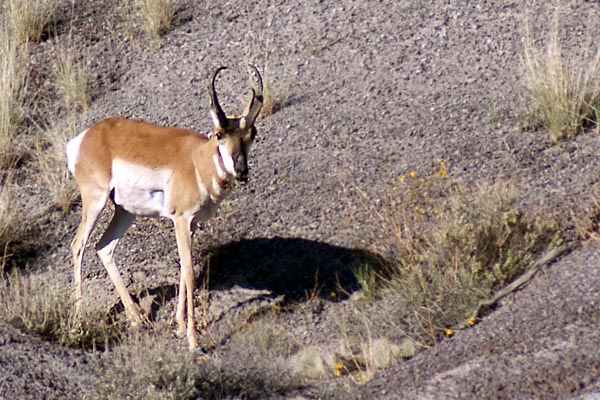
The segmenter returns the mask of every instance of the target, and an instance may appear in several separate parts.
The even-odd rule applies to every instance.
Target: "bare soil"
[[[470,185],[507,180],[521,187],[523,203],[531,207],[550,206],[564,214],[589,202],[600,177],[600,138],[592,130],[556,145],[542,129],[524,129],[523,40],[527,23],[539,44],[547,39],[555,13],[552,6],[524,1],[491,1],[277,2],[183,2],[160,48],[154,48],[127,7],[116,1],[66,2],[56,27],[60,38],[70,35],[75,57],[87,67],[92,81],[92,105],[82,118],[82,129],[107,116],[118,115],[208,132],[211,128],[206,87],[212,70],[221,65],[230,66],[217,85],[224,108],[239,108],[246,96],[245,62],[257,64],[275,91],[287,99],[285,107],[257,122],[259,136],[252,154],[250,183],[235,190],[217,217],[197,232],[194,256],[209,272],[210,304],[202,339],[209,351],[234,351],[226,346],[251,316],[278,303],[290,308],[277,319],[294,337],[298,347],[328,344],[340,331],[335,317],[351,300],[330,297],[341,285],[349,296],[359,288],[351,269],[353,260],[367,256],[374,221],[364,206],[363,192],[375,206],[383,199],[390,181],[412,170],[425,173],[445,159],[450,177]],[[600,330],[600,247],[592,241],[579,246],[538,274],[530,285],[508,297],[480,323],[382,372],[361,386],[343,378],[309,383],[280,396],[292,398],[595,398],[600,395]],[[0,397],[8,399],[84,398],[98,380],[85,351],[60,347],[23,333],[0,320]],[[70,290],[72,284],[69,245],[80,217],[77,204],[67,214],[46,204],[50,201],[32,161],[22,160],[17,174],[23,189],[15,205],[22,211],[24,239],[29,243],[28,251],[14,257],[15,266],[46,276],[48,281]],[[137,298],[162,295],[164,304],[154,316],[167,325],[173,313],[178,264],[173,230],[166,221],[139,220],[126,236],[116,254],[127,283]],[[577,51],[599,41],[600,2],[571,0],[562,3],[559,21],[566,48]],[[89,250],[85,262],[85,290],[90,299],[115,307],[119,301],[100,263]],[[42,95],[51,99],[55,92],[43,85],[56,48],[47,40],[30,48],[30,65],[38,74]]]

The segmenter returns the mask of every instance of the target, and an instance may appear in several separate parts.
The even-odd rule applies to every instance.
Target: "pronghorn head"
[[[220,67],[214,72],[209,90],[211,103],[211,115],[215,127],[210,139],[217,143],[217,150],[227,173],[240,181],[247,182],[248,174],[247,157],[257,132],[254,124],[263,103],[263,88],[262,79],[258,70],[255,66],[249,64],[249,71],[256,84],[251,90],[250,98],[241,117],[233,116],[227,116],[223,111],[219,103],[215,89],[215,81],[218,73],[227,67]]]

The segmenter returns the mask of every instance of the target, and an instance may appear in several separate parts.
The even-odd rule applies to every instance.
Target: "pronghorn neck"
[[[197,154],[195,158],[195,166],[198,183],[206,190],[212,202],[219,204],[233,184],[234,176],[227,172],[223,156],[216,140],[209,140],[204,147]]]

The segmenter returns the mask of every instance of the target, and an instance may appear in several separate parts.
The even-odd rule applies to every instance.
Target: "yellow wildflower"
[[[406,176],[404,175],[400,175],[398,178],[398,179],[400,182],[404,182],[406,178]]]
[[[409,172],[409,176],[412,178],[416,178],[417,176],[417,172],[413,170]]]
[[[439,173],[441,177],[446,177],[447,175],[447,171],[445,165],[446,161],[445,160],[441,160],[439,166]]]
[[[472,316],[468,316],[467,319],[467,323],[469,326],[473,326],[475,323],[475,318]]]
[[[451,336],[455,333],[454,332],[451,328],[446,328],[445,331],[446,336],[450,337]]]
[[[341,362],[337,362],[334,367],[334,372],[336,377],[338,377],[342,376],[343,365]]]

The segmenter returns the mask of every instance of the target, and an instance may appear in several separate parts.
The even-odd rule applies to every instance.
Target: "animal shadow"
[[[330,300],[338,300],[347,297],[359,288],[355,272],[357,268],[366,264],[376,270],[381,268],[381,260],[375,255],[364,250],[352,249],[300,238],[274,238],[246,239],[210,249],[208,255],[209,289],[222,289],[232,287],[236,285],[248,288],[269,290],[276,296],[284,295],[284,304],[317,296]]]

